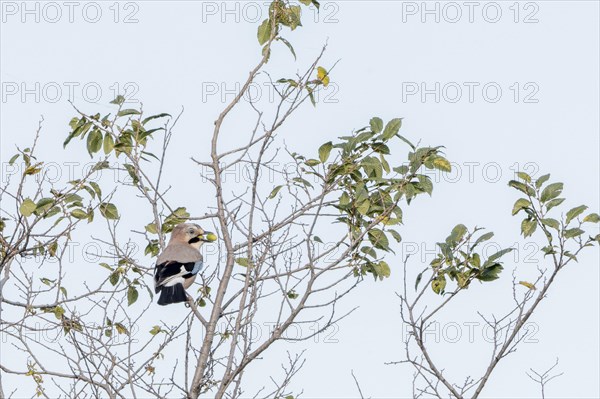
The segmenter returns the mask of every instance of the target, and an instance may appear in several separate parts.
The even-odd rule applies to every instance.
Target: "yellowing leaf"
[[[595,213],[592,213],[583,218],[583,222],[597,223],[600,222],[600,217],[599,215]]]
[[[317,69],[317,78],[322,82],[324,86],[328,86],[328,85],[330,81],[327,70],[324,68],[319,66]]]
[[[27,198],[26,198],[20,206],[19,210],[20,210],[21,214],[26,217],[30,216],[35,210],[37,206],[31,199]]]
[[[129,331],[127,329],[123,324],[119,323],[115,323],[114,325],[116,329],[119,334],[125,334],[129,335]]]
[[[439,170],[447,172],[451,172],[451,166],[450,162],[446,159],[442,157],[437,157],[432,161],[434,168],[435,168]]]
[[[162,331],[160,326],[156,325],[155,324],[151,330],[150,329],[150,334],[155,335]]]
[[[519,281],[519,285],[520,284],[530,289],[531,290],[536,290],[536,286],[531,283],[524,281]]]

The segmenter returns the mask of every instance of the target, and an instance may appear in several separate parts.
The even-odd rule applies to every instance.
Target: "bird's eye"
[[[194,234],[194,230],[192,229],[191,228],[188,232],[188,233],[193,235]]]

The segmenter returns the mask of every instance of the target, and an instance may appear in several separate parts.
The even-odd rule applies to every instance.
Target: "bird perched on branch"
[[[200,247],[206,242],[211,242],[217,239],[215,233],[205,232],[198,224],[183,223],[174,227],[169,243],[163,252],[159,254],[155,268],[154,279],[156,293],[161,293],[158,301],[158,305],[164,305],[187,301],[186,289],[190,287],[194,281],[198,272],[203,268],[203,258],[200,252]]]

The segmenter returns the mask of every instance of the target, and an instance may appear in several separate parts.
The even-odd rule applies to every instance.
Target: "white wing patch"
[[[169,287],[174,285],[178,283],[183,283],[185,280],[182,276],[189,273],[182,264],[179,274],[171,276],[164,280],[161,285]]]
[[[173,276],[167,280],[162,284],[163,286],[170,287],[180,283],[184,284],[182,283],[186,280],[182,277],[176,276]]]

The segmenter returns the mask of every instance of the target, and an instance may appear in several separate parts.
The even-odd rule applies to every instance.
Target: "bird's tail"
[[[157,303],[160,305],[165,305],[173,303],[186,302],[187,300],[187,295],[182,284],[178,283],[172,286],[163,286],[161,290],[161,294]]]

